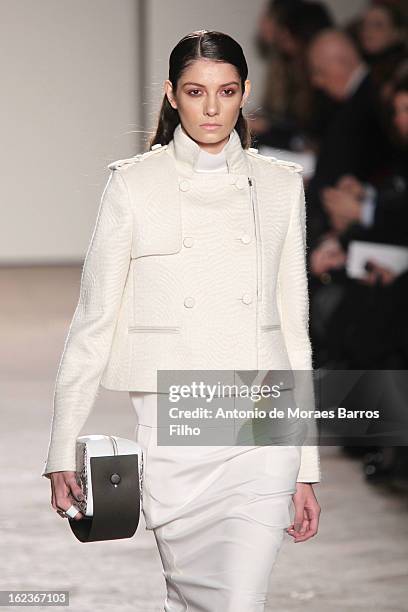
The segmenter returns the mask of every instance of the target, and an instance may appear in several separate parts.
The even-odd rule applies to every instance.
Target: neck
[[[204,173],[213,172],[219,173],[224,172],[224,173],[228,172],[228,166],[227,166],[224,147],[219,153],[213,154],[201,148],[196,164],[194,168],[195,172],[200,172]]]

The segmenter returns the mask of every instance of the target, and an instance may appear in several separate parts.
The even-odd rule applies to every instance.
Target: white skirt
[[[130,392],[130,397],[136,412],[135,438],[144,450],[142,507],[147,529],[153,530],[162,562],[167,591],[164,612],[260,612],[264,610],[271,571],[283,541],[285,530],[291,523],[290,509],[300,466],[301,448],[297,446],[158,446],[157,441],[157,397],[156,393]]]

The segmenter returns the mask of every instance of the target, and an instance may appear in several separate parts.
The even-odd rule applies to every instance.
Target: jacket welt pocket
[[[154,325],[156,326],[150,325],[136,325],[128,327],[128,332],[131,333],[181,333],[181,326],[162,326]]]
[[[270,331],[274,331],[281,330],[281,324],[267,324],[269,325],[264,324],[266,325],[261,325],[261,330],[266,332]]]

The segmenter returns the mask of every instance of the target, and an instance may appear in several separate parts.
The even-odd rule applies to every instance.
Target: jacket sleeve
[[[294,202],[292,206],[287,236],[283,247],[278,278],[278,302],[281,318],[283,331],[289,358],[294,373],[295,385],[294,393],[296,401],[296,405],[302,409],[315,410],[315,400],[313,382],[312,359],[312,350],[309,335],[309,299],[307,273],[306,214],[305,194],[302,175],[298,172],[294,172],[297,182],[294,191]],[[315,419],[306,419],[307,431],[305,442],[301,450],[301,464],[297,480],[299,482],[320,482],[321,476],[319,446],[310,444],[310,440],[315,442],[317,435]]]
[[[92,409],[97,395],[100,381],[109,356],[118,314],[130,264],[133,227],[133,217],[127,188],[120,171],[115,169],[111,173],[102,195],[95,225],[82,270],[79,299],[66,339],[56,378],[53,401],[53,413],[47,458],[41,476],[49,478],[49,473],[56,471],[76,470],[76,440]]]

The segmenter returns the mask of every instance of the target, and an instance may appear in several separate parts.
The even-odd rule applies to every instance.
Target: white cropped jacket
[[[97,220],[83,266],[79,299],[67,336],[55,383],[54,408],[47,458],[41,475],[46,476],[52,471],[75,470],[75,442],[91,411],[100,385],[109,390],[157,392],[157,370],[312,370],[312,354],[308,328],[309,314],[306,267],[306,208],[301,166],[261,155],[254,149],[243,149],[237,131],[233,131],[225,148],[228,173],[194,173],[194,167],[200,148],[178,125],[168,146],[157,145],[149,152],[109,164],[111,173],[101,199]],[[317,482],[321,480],[319,447],[303,446],[298,482]]]

